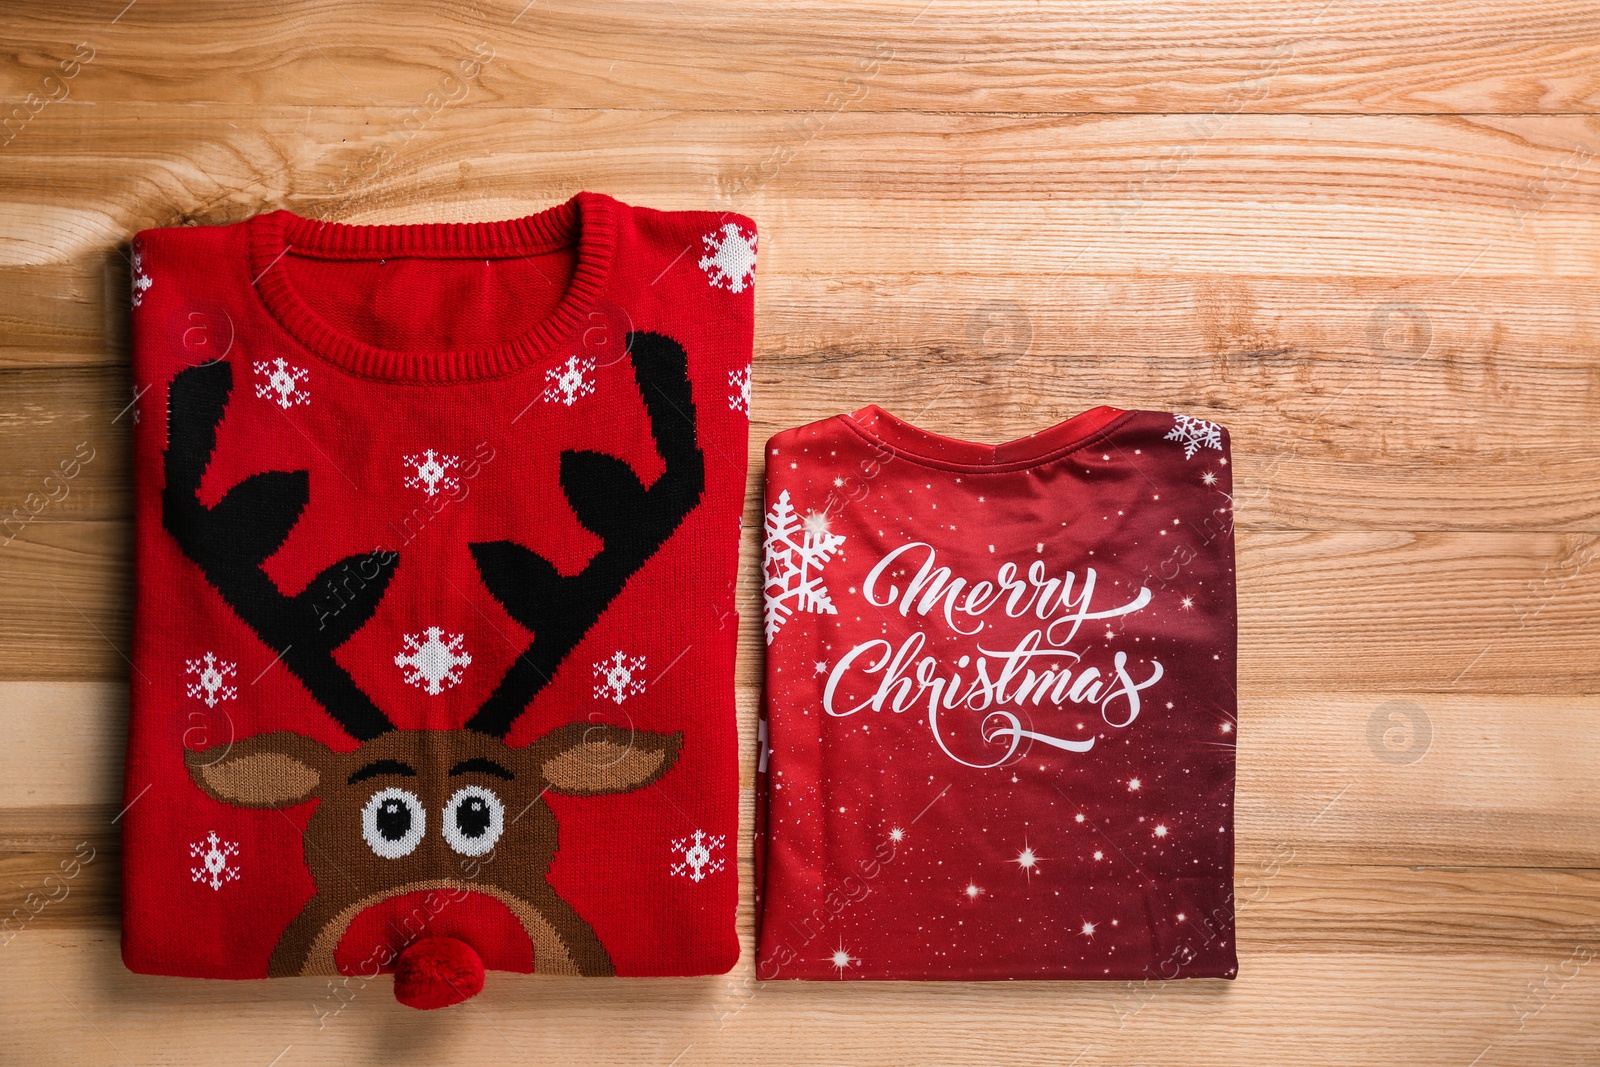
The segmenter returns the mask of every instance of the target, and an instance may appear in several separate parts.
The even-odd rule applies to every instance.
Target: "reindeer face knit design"
[[[451,1004],[476,990],[415,989],[416,975],[471,974],[488,969],[579,975],[684,975],[725,972],[736,960],[736,864],[707,856],[686,879],[682,842],[732,842],[737,830],[733,594],[745,477],[748,403],[728,382],[749,380],[755,227],[739,215],[635,209],[603,196],[582,194],[541,214],[499,223],[345,226],[274,212],[231,227],[147,230],[134,241],[143,280],[134,320],[134,374],[143,398],[135,435],[136,609],[124,827],[124,962],[138,972],[211,977],[407,972],[407,1004]],[[736,237],[750,255],[700,264],[704,248]]]

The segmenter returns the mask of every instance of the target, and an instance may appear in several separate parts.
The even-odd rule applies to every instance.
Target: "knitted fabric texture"
[[[936,436],[872,407],[776,435],[767,445],[764,586],[767,651],[764,738],[757,779],[758,978],[765,979],[1123,979],[1233,976],[1236,971],[1232,889],[1236,628],[1228,434],[1214,423],[1186,416],[1100,407],[1031,437],[994,447]]]
[[[233,226],[147,230],[135,238],[134,376],[141,389],[134,443],[136,574],[131,717],[126,776],[123,960],[136,972],[227,978],[392,971],[409,944],[455,938],[490,969],[578,975],[686,975],[725,972],[735,961],[737,762],[732,677],[737,619],[732,609],[745,478],[756,234],[750,219],[724,213],[654,212],[587,192],[540,214],[503,222],[350,227],[273,212]],[[688,877],[684,841],[720,843]]]

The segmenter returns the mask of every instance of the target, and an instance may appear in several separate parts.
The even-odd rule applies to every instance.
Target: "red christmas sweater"
[[[134,373],[142,398],[135,436],[136,596],[124,831],[124,962],[136,972],[229,978],[386,972],[417,938],[458,938],[490,969],[583,975],[685,975],[724,972],[736,961],[737,746],[732,685],[738,536],[746,468],[756,229],[741,215],[635,209],[602,195],[582,194],[544,213],[504,222],[350,227],[273,212],[230,227],[146,230],[134,241]]]
[[[1235,976],[1232,899],[1236,625],[1228,434],[1214,423],[1186,416],[1100,407],[1028,438],[993,447],[938,437],[872,407],[776,435],[768,444],[764,559],[766,696],[758,779],[758,978],[1120,979]]]

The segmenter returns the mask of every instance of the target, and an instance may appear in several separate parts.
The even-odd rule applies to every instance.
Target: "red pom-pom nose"
[[[425,1010],[445,1007],[465,1001],[481,991],[485,974],[482,960],[472,947],[453,937],[429,937],[413,942],[398,957],[395,967],[394,992],[397,1000],[410,1007]]]

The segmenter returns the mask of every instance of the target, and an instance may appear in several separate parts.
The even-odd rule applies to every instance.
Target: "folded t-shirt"
[[[1099,407],[1026,439],[993,446],[942,438],[871,407],[775,435],[766,448],[764,623],[768,650],[757,812],[758,978],[1119,979],[1235,976],[1232,896],[1236,621],[1228,434],[1217,424],[1190,416]]]

